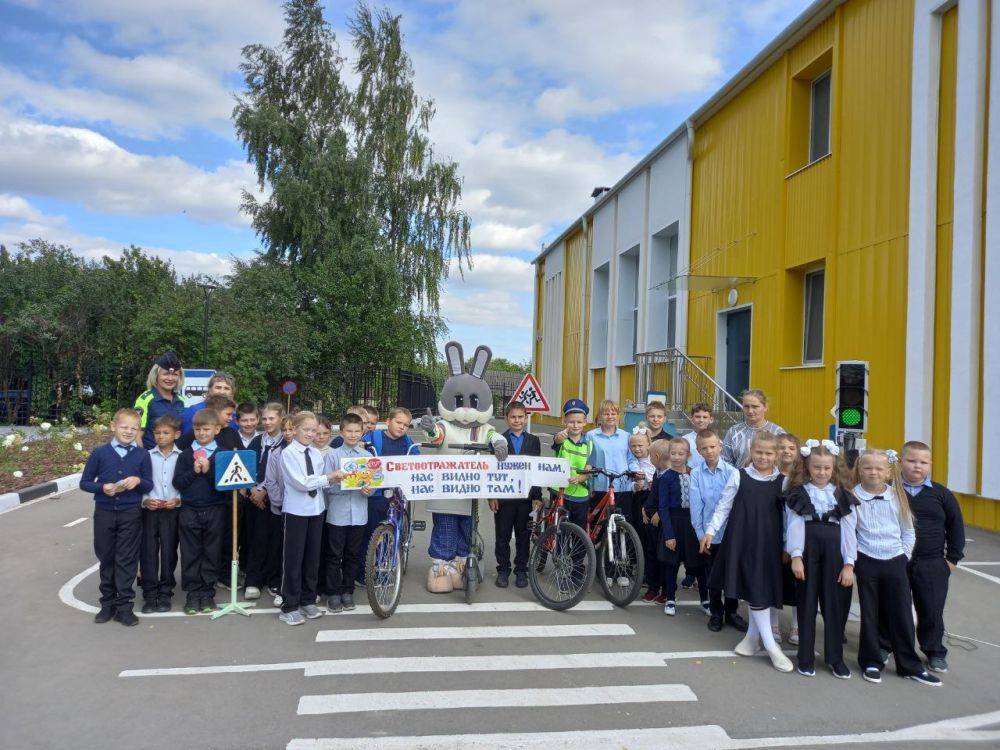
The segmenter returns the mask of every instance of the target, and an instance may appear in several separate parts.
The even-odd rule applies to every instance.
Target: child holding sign
[[[327,608],[330,613],[355,609],[353,597],[355,580],[363,563],[360,555],[368,517],[368,497],[372,492],[372,488],[348,489],[343,485],[344,472],[340,470],[341,460],[347,458],[370,458],[371,454],[365,449],[362,440],[364,425],[363,418],[354,414],[344,414],[340,423],[340,433],[344,443],[339,447],[330,449],[325,458],[324,469],[332,480],[325,492],[328,502],[326,519],[327,535],[327,564],[321,575],[325,575],[326,587],[329,592]]]

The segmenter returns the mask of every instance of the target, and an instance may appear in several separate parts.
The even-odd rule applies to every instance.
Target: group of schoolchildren
[[[861,614],[858,660],[864,680],[878,684],[890,654],[899,675],[933,687],[942,683],[935,673],[947,672],[943,615],[950,573],[964,556],[964,525],[958,501],[946,487],[930,480],[931,450],[924,442],[907,441],[900,451],[864,449],[850,470],[838,445],[828,440],[800,440],[766,419],[769,401],[760,389],[742,393],[743,419],[722,436],[711,428],[715,418],[707,404],[694,405],[687,417],[695,429],[679,437],[665,431],[666,407],[658,401],[647,405],[644,421],[630,433],[620,428],[618,406],[610,399],[600,404],[597,427],[585,433],[588,408],[579,398],[564,404],[563,430],[554,437],[555,454],[570,461],[571,477],[564,491],[569,520],[586,527],[588,513],[608,490],[608,480],[588,473],[596,466],[623,477],[614,480],[616,505],[643,538],[647,589],[642,600],[662,604],[666,615],[675,616],[680,565],[685,567],[684,588],[696,588],[711,631],[719,632],[726,624],[746,634],[734,651],[747,657],[764,650],[777,670],[815,676],[816,611],[823,615],[823,659],[833,676],[848,680],[852,675],[844,660],[845,628],[856,583]],[[782,653],[778,611],[785,606],[793,608],[788,642],[798,647],[797,666]],[[747,602],[749,622],[737,613],[738,600]],[[916,653],[915,640],[927,658],[926,666]]]
[[[896,451],[865,449],[849,470],[838,446],[827,440],[800,440],[766,419],[769,402],[761,390],[742,393],[744,420],[719,436],[709,406],[697,404],[687,417],[695,429],[680,437],[668,431],[663,403],[648,404],[644,421],[630,433],[620,428],[618,406],[610,399],[600,404],[597,428],[585,431],[589,407],[579,398],[565,402],[562,430],[553,437],[553,453],[571,465],[564,493],[569,521],[586,528],[588,513],[609,489],[608,479],[590,472],[596,467],[621,476],[613,481],[617,507],[641,534],[646,562],[645,601],[663,605],[665,615],[676,615],[679,568],[685,567],[684,588],[696,588],[711,632],[730,626],[746,634],[734,651],[748,657],[764,649],[779,672],[796,668],[780,649],[779,608],[793,607],[789,643],[798,646],[797,673],[815,676],[816,611],[824,618],[824,661],[836,678],[851,678],[842,647],[853,587],[857,585],[861,614],[858,660],[864,680],[877,683],[891,653],[898,674],[932,687],[942,683],[933,673],[947,672],[943,614],[950,574],[964,554],[964,525],[958,501],[946,487],[931,480],[931,450],[915,440]],[[243,448],[257,453],[256,486],[241,493],[237,556],[245,576],[245,598],[253,600],[268,590],[287,625],[323,616],[316,602],[325,594],[328,612],[352,610],[371,533],[388,513],[389,497],[380,490],[344,488],[341,460],[348,457],[405,455],[418,449],[407,434],[412,418],[406,408],[395,407],[378,430],[378,413],[369,406],[352,406],[340,420],[338,438],[329,419],[304,410],[289,416],[281,403],[235,405],[233,378],[217,372],[203,404],[187,407],[179,395],[183,381],[180,363],[170,351],[154,363],[136,409],[121,409],[113,416],[111,441],[91,453],[82,475],[80,488],[95,495],[94,544],[100,567],[100,607],[94,621],[136,625],[133,584],[139,569],[144,613],[170,611],[179,545],[185,613],[214,612],[216,585],[226,587],[223,572],[233,555],[229,494],[215,490],[215,453]],[[525,500],[489,501],[496,525],[497,586],[526,587],[530,516],[543,503],[536,487]],[[505,437],[511,455],[540,455],[540,440],[526,430],[525,407],[515,402],[507,408]],[[748,604],[749,622],[737,613],[739,599]],[[915,638],[927,658],[926,666],[916,653]]]
[[[82,474],[80,488],[95,495],[94,544],[100,570],[100,607],[94,622],[105,623],[112,618],[125,625],[136,625],[134,583],[138,574],[143,596],[143,614],[171,610],[179,546],[184,613],[216,612],[216,587],[228,588],[233,533],[230,493],[215,490],[216,458],[219,451],[250,450],[256,454],[256,486],[240,492],[236,551],[246,599],[257,600],[266,590],[281,609],[280,620],[292,626],[323,614],[315,603],[325,594],[328,612],[352,610],[355,585],[363,582],[363,562],[370,533],[386,516],[390,501],[379,490],[344,488],[340,460],[351,456],[404,455],[415,446],[407,433],[412,417],[408,410],[398,406],[387,415],[385,429],[375,429],[380,415],[371,407],[359,405],[349,408],[340,421],[336,439],[330,419],[305,410],[289,416],[281,403],[235,405],[233,378],[217,372],[208,384],[207,398],[197,405],[184,405],[182,368],[175,354],[167,352],[150,369],[147,391],[136,400],[136,408],[117,410],[111,425],[111,441],[91,452]]]

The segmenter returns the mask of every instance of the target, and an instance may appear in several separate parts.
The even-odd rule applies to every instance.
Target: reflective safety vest
[[[562,458],[569,461],[571,474],[578,474],[586,468],[593,451],[593,444],[588,440],[578,444],[567,438],[560,446],[556,454],[556,458]],[[578,499],[589,497],[589,488],[587,484],[567,484],[565,491],[566,497]]]
[[[144,429],[147,427],[149,410],[149,406],[156,396],[155,390],[148,390],[138,396],[134,403],[134,407],[140,414],[140,428]],[[174,399],[183,406],[185,402],[183,397],[180,393],[175,393]]]

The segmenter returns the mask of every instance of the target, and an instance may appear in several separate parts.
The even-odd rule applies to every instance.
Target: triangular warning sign
[[[550,411],[549,405],[536,378],[530,373],[526,373],[522,379],[510,401],[513,402],[518,401],[524,404],[525,410],[530,413],[535,412],[546,412]]]
[[[238,488],[248,486],[253,486],[255,483],[238,452],[234,452],[233,457],[229,464],[224,470],[221,478],[217,483],[217,489],[234,488]]]

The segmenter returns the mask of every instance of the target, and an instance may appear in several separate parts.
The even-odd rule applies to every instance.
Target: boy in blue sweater
[[[173,482],[181,496],[179,531],[182,568],[182,587],[186,594],[185,613],[213,612],[216,608],[214,596],[219,570],[220,548],[224,524],[226,496],[214,488],[215,455],[219,447],[215,439],[220,429],[219,415],[213,410],[206,408],[195,413],[193,419],[194,442],[178,456]]]
[[[94,528],[94,549],[100,565],[100,609],[93,620],[100,624],[113,618],[127,627],[139,624],[133,611],[134,586],[139,560],[142,523],[141,516],[142,496],[153,488],[151,461],[147,451],[135,444],[140,432],[140,415],[135,409],[118,409],[111,425],[113,436],[110,442],[94,450],[88,459],[81,477],[80,488],[95,495]]]

